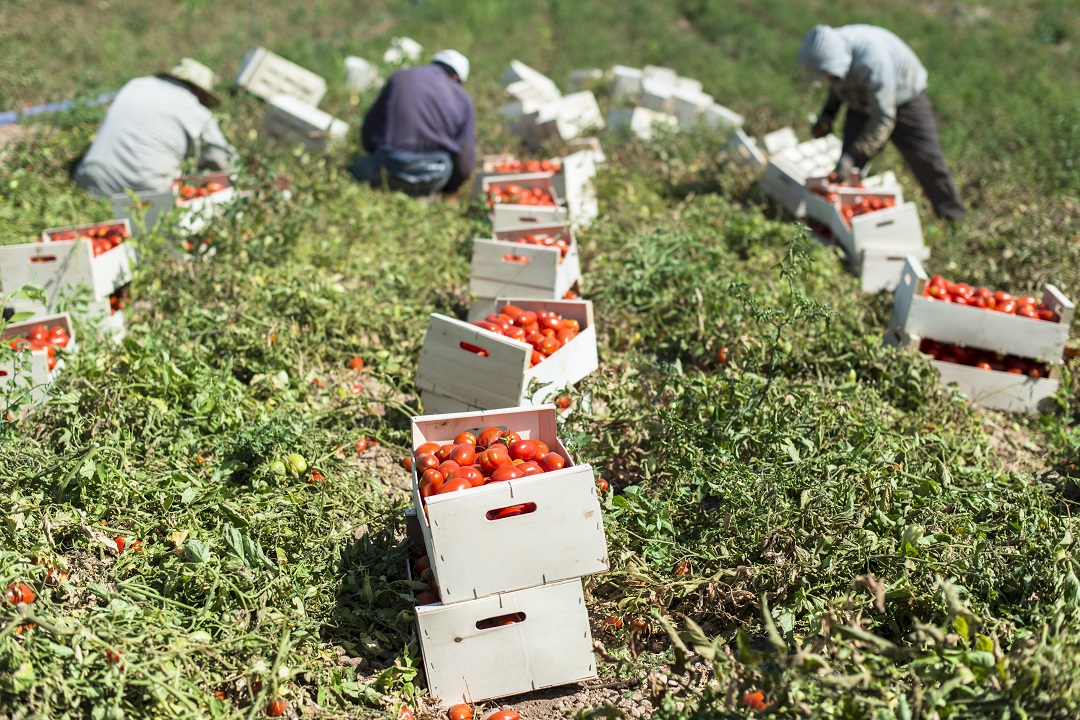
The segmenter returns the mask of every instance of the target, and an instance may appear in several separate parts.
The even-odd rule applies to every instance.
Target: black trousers
[[[905,159],[932,205],[935,213],[938,217],[954,220],[962,218],[966,211],[957,191],[943,154],[931,103],[926,92],[924,91],[910,101],[898,107],[896,123],[890,139]],[[847,108],[843,133],[844,152],[849,154],[852,143],[861,135],[868,118],[867,114]]]

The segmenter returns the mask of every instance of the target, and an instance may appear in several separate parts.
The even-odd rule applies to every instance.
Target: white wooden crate
[[[346,76],[346,87],[355,92],[363,92],[382,84],[382,78],[376,67],[366,59],[350,55],[345,58],[344,65]]]
[[[678,123],[677,118],[669,113],[656,111],[641,107],[611,110],[608,114],[608,123],[613,129],[626,131],[643,140],[650,140],[655,133],[656,126],[669,127],[677,127]]]
[[[526,82],[538,87],[544,87],[557,88],[556,84],[547,76],[522,62],[515,59],[511,61],[507,68],[500,79],[500,83],[504,88],[508,88],[512,85],[519,82]]]
[[[552,185],[559,197],[564,200],[571,222],[578,226],[585,226],[597,217],[599,210],[593,180],[596,174],[595,154],[590,150],[582,150],[558,158],[562,169],[552,177]]]
[[[923,296],[929,278],[918,259],[910,257],[905,259],[895,297],[889,329],[902,331],[906,335],[1053,363],[1061,363],[1076,306],[1054,286],[1048,284],[1043,287],[1041,301],[1060,316],[1057,322],[1034,319],[936,300]]]
[[[492,426],[514,430],[524,439],[540,439],[567,462],[563,469],[503,482],[495,482],[458,492],[421,498],[417,473],[413,472],[413,498],[442,603],[448,605],[607,571],[609,566],[601,512],[596,493],[594,469],[588,464],[575,464],[557,436],[555,407],[548,405],[421,416],[412,419],[413,447],[426,442],[451,443],[460,432]],[[489,513],[515,505],[534,505],[534,510],[517,516],[488,520]],[[477,562],[476,547],[484,548],[483,562]]]
[[[103,227],[119,230],[126,238],[131,236],[131,225],[129,220],[120,218],[102,222],[81,224],[77,225],[47,229],[42,231],[41,238],[43,242],[59,241],[66,238],[59,237],[72,231],[78,237],[86,237],[84,232]]]
[[[0,247],[0,287],[5,295],[12,295],[25,285],[35,284],[44,288],[49,306],[53,305],[62,292],[75,286],[84,285],[89,287],[94,300],[105,299],[116,290],[131,281],[136,256],[133,244],[125,241],[101,254],[94,256],[91,240],[85,239],[30,243]],[[20,301],[14,301],[13,305],[18,306]]]
[[[722,127],[741,128],[744,122],[743,116],[716,102],[713,102],[703,108],[700,115],[701,121],[706,127],[713,129]]]
[[[869,250],[887,251],[902,256],[908,251],[916,251],[924,246],[921,225],[916,205],[911,201],[893,207],[855,216],[850,220],[850,225],[837,213],[837,220],[829,226],[834,235],[849,257],[854,258],[864,251]]]
[[[642,88],[643,71],[641,69],[620,65],[614,65],[611,71],[612,79],[610,89],[612,100],[620,100],[626,98],[637,101],[641,94]]]
[[[549,300],[562,300],[570,290],[580,290],[582,279],[577,243],[573,242],[565,257],[559,258],[559,248],[508,242],[504,240],[475,239],[469,288],[475,302],[469,313],[469,320],[481,319],[492,311],[493,301],[500,297],[516,297]],[[531,232],[535,229],[512,228],[496,231],[497,236],[509,232]],[[537,231],[553,227],[566,228],[566,223],[553,226],[535,226]],[[477,299],[487,299],[490,303],[478,303]]]
[[[416,385],[419,390],[458,401],[469,407],[492,409],[542,403],[568,385],[578,382],[598,368],[597,341],[591,302],[579,300],[536,300],[524,298],[499,298],[494,305],[494,312],[509,303],[531,311],[543,309],[558,312],[565,318],[577,320],[581,329],[577,336],[535,366],[529,367],[533,346],[485,330],[475,325],[436,313],[431,314],[416,373]],[[484,357],[471,348],[480,348],[488,354]]]
[[[676,117],[681,128],[689,128],[695,125],[705,109],[714,103],[714,98],[710,95],[699,90],[678,88],[672,93],[671,112]]]
[[[345,122],[294,97],[286,95],[276,95],[270,99],[262,123],[262,129],[270,137],[280,142],[301,142],[308,151],[319,152],[326,150],[329,145],[346,137],[348,133],[348,126]]]
[[[216,220],[222,217],[228,208],[239,195],[225,172],[181,179],[179,184],[192,183],[197,185],[215,180],[226,186],[222,189],[201,197],[194,197],[187,199],[177,196],[174,205],[178,212],[174,218],[177,227],[183,235],[192,235],[201,232]]]
[[[761,167],[766,165],[767,159],[764,153],[759,149],[756,141],[739,128],[735,132],[726,146],[728,151],[738,157],[744,162],[755,168]]]
[[[312,106],[317,106],[325,94],[327,87],[326,79],[262,47],[257,47],[246,53],[236,80],[236,85],[267,101],[276,95],[285,94],[296,98]]]
[[[639,106],[658,112],[672,113],[674,106],[674,94],[676,90],[675,82],[662,77],[644,77],[642,81],[642,91]]]
[[[60,375],[64,368],[64,361],[61,354],[75,354],[78,348],[70,316],[66,313],[46,315],[38,315],[28,320],[7,324],[0,336],[5,345],[13,338],[23,336],[35,326],[44,325],[50,328],[58,325],[64,327],[70,338],[68,345],[58,353],[55,367],[51,371],[48,366],[48,350],[23,351],[10,361],[0,358],[0,399],[13,393],[26,393],[31,403],[38,403],[46,398],[50,383]]]
[[[805,187],[806,176],[801,168],[796,164],[780,156],[772,156],[768,161],[759,183],[761,190],[769,197],[778,203],[789,213],[798,219],[806,215],[806,202],[810,194]]]
[[[495,230],[528,226],[546,226],[564,224],[568,221],[568,213],[554,189],[550,173],[534,173],[514,176],[510,179],[506,176],[496,176],[484,179],[484,192],[496,188],[504,188],[514,184],[524,187],[539,187],[550,193],[555,204],[554,206],[521,205],[506,203],[495,203],[491,210],[491,217]]]
[[[877,248],[862,249],[856,258],[849,258],[850,269],[860,280],[860,289],[867,293],[875,293],[881,291],[893,292],[899,284],[906,257],[916,257],[923,261],[930,257],[930,248],[924,246],[913,249],[892,250]]]
[[[780,152],[786,149],[796,147],[799,143],[793,128],[789,127],[785,127],[765,134],[762,139],[762,145],[767,155],[771,156]]]
[[[126,334],[126,317],[124,311],[113,311],[109,299],[98,301],[93,299],[84,305],[79,305],[78,312],[65,308],[65,314],[72,318],[85,322],[97,322],[100,337],[111,340],[115,343],[119,343]],[[21,313],[31,313],[28,320],[35,324],[42,321],[40,319],[60,314],[55,306],[49,306],[37,303],[27,303],[25,304],[12,304],[6,309]],[[58,304],[63,307],[64,303]]]
[[[955,383],[960,391],[974,403],[992,409],[1014,412],[1038,413],[1048,408],[1060,385],[1060,376],[1057,368],[1052,366],[1048,378],[1036,378],[1004,372],[983,369],[957,363],[944,362],[928,358],[931,364],[938,372],[943,384],[947,385]],[[901,331],[891,330],[886,334],[886,342],[918,352],[921,337],[908,335]]]
[[[587,608],[580,580],[574,579],[447,606],[440,603],[416,607],[415,611],[429,692],[445,707],[459,703],[473,703],[590,679],[597,675]],[[507,615],[522,617],[521,622],[478,630],[478,623]]]
[[[130,220],[133,234],[137,237],[142,237],[148,232],[159,230],[161,224],[171,213],[175,206],[176,198],[173,190],[161,192],[146,192],[134,193],[135,201],[126,193],[110,195],[115,217]]]
[[[556,139],[564,141],[579,137],[585,132],[605,127],[604,116],[592,91],[581,91],[563,96],[559,101],[542,107],[536,120],[540,140]]]

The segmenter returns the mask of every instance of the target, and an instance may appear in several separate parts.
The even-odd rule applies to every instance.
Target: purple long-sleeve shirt
[[[428,65],[403,69],[394,73],[384,86],[377,100],[366,114],[361,131],[362,146],[371,154],[380,145],[418,153],[441,151],[449,152],[454,162],[454,171],[446,189],[453,190],[468,178],[475,166],[476,152],[475,115],[471,99],[461,85],[440,65],[433,63]]]

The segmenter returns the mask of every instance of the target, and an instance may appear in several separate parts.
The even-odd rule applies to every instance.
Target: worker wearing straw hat
[[[401,191],[414,196],[426,196],[439,192],[452,192],[458,189],[473,171],[476,156],[475,119],[471,98],[462,86],[469,76],[469,60],[456,50],[445,50],[435,53],[432,64],[399,70],[387,81],[374,105],[367,112],[361,130],[362,145],[369,154],[358,158],[349,170],[358,181]]]
[[[167,192],[181,175],[181,166],[186,158],[194,157],[200,170],[229,171],[235,159],[235,151],[225,139],[211,111],[220,102],[213,92],[213,72],[206,66],[190,58],[184,58],[169,72],[130,80],[120,91],[111,105],[93,143],[74,171],[73,178],[78,185],[93,194],[105,197],[128,191]]]
[[[910,47],[889,30],[871,25],[850,25],[836,28],[820,24],[808,32],[797,55],[808,82],[829,84],[829,94],[812,132],[815,138],[831,133],[834,117],[845,102],[848,106],[844,122],[842,155],[835,172],[844,178],[851,169],[864,167],[891,140],[903,156],[931,203],[937,216],[950,220],[958,220],[966,214],[943,154],[931,104],[926,91],[928,73]]]

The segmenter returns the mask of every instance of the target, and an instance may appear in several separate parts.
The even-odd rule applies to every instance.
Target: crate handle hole
[[[491,510],[486,513],[486,517],[489,521],[500,520],[527,514],[535,512],[537,508],[536,503],[532,502],[514,505]]]
[[[539,222],[539,218],[534,216],[528,217],[524,216],[519,218],[519,222],[528,222],[535,223]]]
[[[58,258],[52,255],[48,255],[46,256],[35,256],[30,258],[29,261],[31,263],[43,263],[56,262]]]
[[[517,612],[483,619],[474,623],[477,629],[482,630],[511,625],[526,621],[526,616],[524,612]]]
[[[462,341],[459,346],[468,352],[473,353],[481,357],[485,357],[489,356],[489,352],[485,349],[475,345]]]
[[[893,220],[888,220],[877,223],[876,227],[881,228],[886,227],[890,225],[892,225],[896,222]]]
[[[502,261],[510,263],[516,263],[526,265],[530,263],[530,258],[523,255],[516,255],[509,253],[502,255]]]

